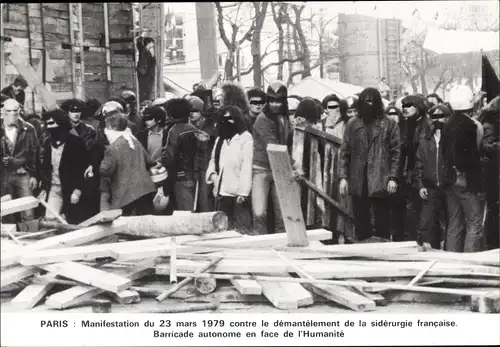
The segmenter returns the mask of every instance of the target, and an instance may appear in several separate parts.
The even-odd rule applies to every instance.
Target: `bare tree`
[[[244,3],[243,2],[233,3],[229,3],[213,2],[217,10],[217,22],[220,35],[221,38],[228,50],[224,69],[225,73],[225,78],[228,80],[232,80],[237,76],[234,76],[235,60],[236,59],[235,54],[238,48],[246,41],[251,41],[255,28],[256,20],[251,15],[249,19],[242,21],[240,17],[240,10]],[[252,21],[249,27],[239,39],[238,35],[242,29],[246,21]],[[230,28],[231,32],[229,38],[226,32],[226,28]],[[231,16],[234,12],[235,16]]]

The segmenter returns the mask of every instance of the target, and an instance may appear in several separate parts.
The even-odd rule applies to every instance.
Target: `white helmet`
[[[296,111],[299,103],[299,100],[295,98],[289,98],[287,99],[288,105],[288,109],[291,111]]]
[[[454,111],[463,111],[472,109],[474,105],[474,96],[472,90],[468,86],[460,85],[455,87],[450,91],[449,100],[450,105]]]

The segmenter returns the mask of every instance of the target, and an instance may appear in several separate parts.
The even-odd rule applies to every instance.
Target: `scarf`
[[[118,131],[110,129],[105,129],[104,132],[110,144],[111,144],[115,141],[120,137],[122,137],[128,142],[129,146],[131,149],[135,149],[135,146],[133,140],[134,137],[131,132],[129,128],[125,129],[127,130],[122,131]]]

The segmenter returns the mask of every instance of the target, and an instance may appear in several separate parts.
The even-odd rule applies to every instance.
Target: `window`
[[[171,14],[167,17],[166,32],[167,60],[168,60],[167,64],[172,65],[180,64],[184,64],[186,60],[184,52],[184,30],[183,26],[184,22],[184,16],[181,14]]]

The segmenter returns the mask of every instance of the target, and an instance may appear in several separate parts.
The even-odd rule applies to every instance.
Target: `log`
[[[293,175],[293,171],[288,152],[287,147],[273,144],[267,145],[267,150],[278,197],[279,205],[288,239],[288,246],[308,246],[308,240],[306,232],[306,227],[300,204],[300,188]]]
[[[227,230],[228,226],[228,221],[226,213],[220,212],[195,213],[188,215],[166,216],[155,216],[151,215],[143,216],[120,217],[118,220],[124,221],[128,225],[120,232],[125,235],[144,238],[159,238],[169,236],[192,235],[199,235],[209,233],[215,233]]]

